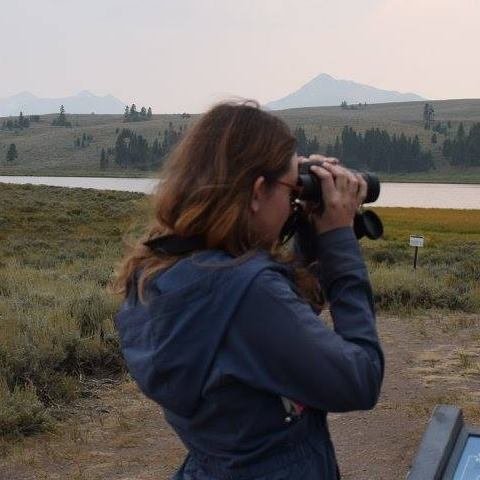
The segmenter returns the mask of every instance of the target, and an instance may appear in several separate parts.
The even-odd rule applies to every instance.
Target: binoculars
[[[298,199],[317,204],[320,214],[323,210],[324,206],[320,179],[313,173],[309,170],[313,166],[321,166],[323,161],[308,161],[299,164],[299,168],[298,185],[301,189]],[[365,236],[371,239],[377,239],[383,235],[383,226],[381,220],[373,211],[368,210],[364,210],[356,213],[354,220],[354,231],[357,238],[361,238]],[[370,203],[374,202],[378,199],[380,192],[380,182],[378,178],[375,174],[350,170],[351,172],[359,174],[364,178],[367,184],[367,194],[364,203]]]

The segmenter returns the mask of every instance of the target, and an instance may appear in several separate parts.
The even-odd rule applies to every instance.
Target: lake
[[[380,197],[372,206],[391,207],[447,208],[456,209],[480,209],[480,185],[462,184],[414,183],[382,183]],[[88,188],[107,190],[116,190],[146,193],[151,193],[158,180],[145,178],[105,178],[83,177],[41,177],[19,176],[0,176],[0,182],[22,184],[48,185],[53,186]]]

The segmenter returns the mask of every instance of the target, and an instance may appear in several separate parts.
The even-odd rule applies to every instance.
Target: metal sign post
[[[415,247],[414,260],[414,266],[413,264],[414,269],[416,269],[418,256],[418,248],[420,247],[424,247],[424,237],[420,235],[410,235],[410,246],[411,246]]]

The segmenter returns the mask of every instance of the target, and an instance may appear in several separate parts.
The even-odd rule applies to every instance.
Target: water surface
[[[386,207],[450,208],[455,209],[480,209],[480,185],[462,184],[416,183],[382,183],[380,198],[372,205]],[[42,177],[20,176],[0,176],[0,182],[23,184],[48,185],[53,186],[89,188],[107,190],[117,190],[145,193],[150,194],[159,180],[146,178],[70,177]]]

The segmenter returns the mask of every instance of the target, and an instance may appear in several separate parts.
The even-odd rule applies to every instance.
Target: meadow
[[[66,113],[72,124],[71,128],[55,127],[50,124],[56,115],[42,115],[39,123],[32,122],[30,128],[14,132],[0,129],[0,175],[49,175],[82,176],[151,176],[151,172],[143,172],[131,169],[125,170],[114,165],[111,157],[109,169],[101,171],[99,161],[102,148],[107,149],[114,146],[117,132],[123,128],[129,128],[142,135],[151,143],[156,138],[160,139],[170,122],[177,128],[191,124],[197,120],[198,114],[187,119],[178,114],[155,114],[150,121],[123,123],[123,115],[70,115]],[[397,103],[368,105],[365,109],[347,110],[337,107],[302,108],[273,112],[286,121],[292,130],[303,125],[308,136],[317,136],[320,144],[320,151],[325,152],[328,143],[333,144],[345,125],[349,125],[360,133],[372,127],[386,130],[391,134],[418,135],[423,147],[432,151],[438,169],[423,173],[383,176],[381,181],[422,181],[480,183],[480,168],[461,169],[449,166],[441,154],[442,145],[446,135],[437,134],[438,143],[431,145],[432,131],[424,129],[422,117],[424,102]],[[480,100],[476,99],[448,100],[431,102],[435,109],[435,121],[451,122],[452,127],[447,135],[453,136],[460,121],[467,127],[480,120]],[[6,165],[5,157],[9,143],[16,143],[19,158],[14,164]],[[73,141],[84,133],[93,137],[91,144],[84,148],[76,148]]]
[[[49,428],[62,413],[62,406],[83,395],[88,395],[87,378],[120,374],[123,368],[112,320],[119,303],[106,293],[105,289],[121,250],[121,238],[136,210],[136,203],[142,199],[142,195],[86,190],[72,190],[44,187],[19,187],[2,184],[0,190],[0,239],[0,316],[2,327],[0,346],[0,434],[29,434]]]
[[[37,186],[0,184],[0,328],[0,438],[14,438],[54,429],[57,422],[65,417],[69,404],[91,395],[95,380],[109,378],[125,379],[126,375],[113,322],[120,301],[108,293],[106,288],[122,252],[124,238],[137,235],[148,214],[149,206],[146,195],[132,193]],[[445,319],[452,312],[480,313],[480,211],[376,208],[385,225],[385,237],[377,242],[361,239],[362,247],[369,265],[378,311],[400,317],[436,312],[445,313]],[[411,233],[424,234],[426,245],[420,252],[418,269],[413,270],[413,249],[407,245]],[[456,324],[443,323],[444,328],[458,328]]]

